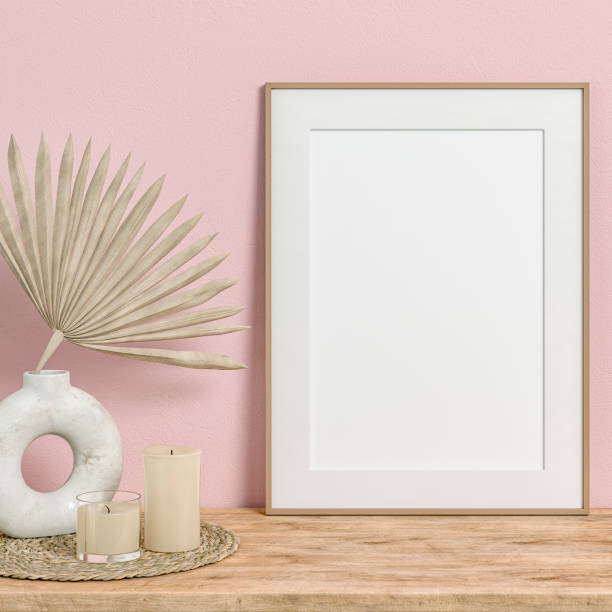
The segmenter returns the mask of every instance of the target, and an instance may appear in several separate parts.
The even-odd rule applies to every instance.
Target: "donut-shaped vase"
[[[87,491],[117,489],[122,474],[122,445],[118,430],[111,416],[95,398],[70,384],[69,372],[57,370],[44,370],[37,374],[27,371],[23,376],[23,387],[0,402],[0,532],[12,537],[40,537],[70,533],[76,531],[76,496]],[[32,441],[45,434],[55,434],[65,439],[70,445],[74,458],[73,470],[65,484],[57,490],[44,493],[33,490],[25,483],[21,470],[22,456]]]

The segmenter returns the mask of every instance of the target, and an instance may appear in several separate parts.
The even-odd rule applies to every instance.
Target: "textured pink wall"
[[[192,371],[110,357],[69,346],[61,347],[48,367],[70,369],[74,383],[96,396],[114,416],[123,435],[125,450],[124,487],[142,490],[140,452],[145,445],[164,440],[203,447],[202,504],[212,506],[261,505],[264,498],[264,322],[263,85],[266,81],[590,81],[592,85],[591,213],[592,217],[592,388],[591,425],[592,505],[612,505],[612,215],[609,205],[612,182],[612,2],[588,0],[513,1],[469,0],[301,0],[165,2],[12,2],[0,3],[0,118],[0,145],[14,131],[32,168],[40,130],[45,130],[56,162],[69,130],[80,149],[91,134],[97,155],[112,142],[115,168],[123,154],[132,151],[134,163],[148,161],[146,177],[150,182],[163,172],[169,173],[161,200],[167,205],[187,191],[190,195],[184,216],[205,210],[202,231],[221,231],[210,251],[232,253],[219,272],[243,279],[215,303],[248,304],[249,308],[234,320],[254,326],[251,331],[215,339],[176,342],[181,347],[212,347],[247,363],[251,369],[237,372]],[[0,264],[0,397],[19,387],[21,372],[34,366],[49,334],[4,264]],[[57,457],[40,445],[32,454],[47,461],[26,461],[29,481],[45,486],[66,467],[65,453]],[[7,181],[3,163],[0,180]]]

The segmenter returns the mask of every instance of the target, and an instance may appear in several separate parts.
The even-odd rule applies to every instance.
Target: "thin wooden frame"
[[[271,515],[587,515],[590,509],[589,490],[589,222],[589,83],[400,83],[287,83],[266,83],[265,88],[265,150],[266,222],[266,468],[266,514]],[[272,92],[276,89],[578,89],[582,91],[582,340],[582,508],[386,508],[273,508],[272,501],[271,394],[271,185],[271,132]]]

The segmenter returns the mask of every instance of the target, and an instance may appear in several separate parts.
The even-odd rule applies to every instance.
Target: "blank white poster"
[[[309,383],[310,470],[544,470],[544,327],[544,225],[543,130],[311,130],[310,135],[310,311]]]

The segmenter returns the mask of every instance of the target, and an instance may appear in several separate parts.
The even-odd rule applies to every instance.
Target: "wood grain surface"
[[[598,510],[587,516],[393,516],[377,517],[307,516],[267,516],[257,509],[217,509],[201,511],[204,519],[235,530],[242,540],[239,552],[220,563],[180,574],[109,582],[61,583],[0,578],[0,608],[3,612],[32,610],[95,611],[204,610],[426,610],[430,611],[469,610],[612,610],[612,510]]]

